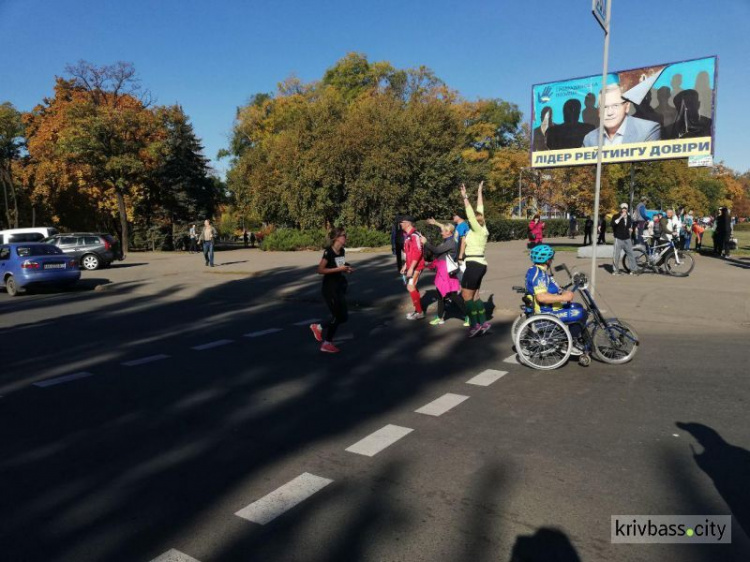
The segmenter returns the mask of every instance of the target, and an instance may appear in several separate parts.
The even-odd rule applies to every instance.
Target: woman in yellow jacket
[[[470,323],[469,337],[474,337],[489,330],[491,326],[486,319],[485,307],[479,296],[479,292],[483,278],[487,270],[487,264],[485,252],[489,234],[485,224],[482,190],[484,182],[480,182],[477,195],[476,214],[469,201],[465,185],[461,184],[461,194],[463,198],[470,229],[465,238],[464,250],[462,255],[466,268],[463,274],[461,285],[463,298],[465,301]]]

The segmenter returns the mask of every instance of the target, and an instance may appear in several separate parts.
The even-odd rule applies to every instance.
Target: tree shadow
[[[340,356],[321,356],[306,326],[293,326],[302,317],[325,314],[315,268],[281,267],[257,277],[235,280],[205,289],[188,301],[171,299],[172,287],[154,295],[130,294],[127,299],[111,300],[94,311],[70,313],[62,306],[54,324],[28,325],[23,331],[1,330],[0,335],[14,353],[5,355],[0,383],[15,388],[44,376],[68,374],[71,366],[96,375],[71,384],[41,389],[28,387],[3,399],[0,424],[9,430],[0,464],[4,491],[0,513],[5,523],[0,530],[0,549],[8,559],[20,559],[31,550],[42,559],[136,560],[158,547],[170,548],[176,537],[199,525],[217,504],[224,505],[249,478],[261,478],[268,467],[299,452],[348,432],[400,406],[444,378],[464,369],[467,345],[477,363],[500,361],[502,348],[467,339],[463,329],[438,333],[424,322],[408,323],[400,312],[409,301],[386,256],[375,256],[358,261],[366,276],[351,276],[350,297],[372,304],[365,314],[353,314],[350,325],[357,338],[344,344]],[[120,362],[161,353],[171,355],[168,361],[130,370]],[[236,339],[236,344],[208,353],[195,353],[189,346],[226,338]],[[374,503],[370,515],[362,514],[355,529],[364,529],[388,510]],[[262,339],[242,339],[242,334],[268,328],[284,328],[278,335]],[[364,549],[364,531],[358,531],[339,551]],[[39,361],[39,341],[56,340]]]

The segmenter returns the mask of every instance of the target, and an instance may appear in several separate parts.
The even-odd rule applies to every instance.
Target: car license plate
[[[65,269],[65,265],[63,262],[62,264],[48,263],[49,264],[44,264],[44,269]]]

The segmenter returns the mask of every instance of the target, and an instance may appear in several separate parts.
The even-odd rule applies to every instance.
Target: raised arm
[[[483,185],[484,181],[481,181],[478,188],[477,197],[477,212],[483,213]]]
[[[478,222],[474,210],[471,205],[468,198],[465,185],[463,183],[460,190],[463,198],[468,222],[472,231],[481,231],[481,226]]]

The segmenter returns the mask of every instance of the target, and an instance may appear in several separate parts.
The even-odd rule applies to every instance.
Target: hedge
[[[496,241],[526,240],[528,236],[528,227],[529,221],[524,220],[501,218],[487,219],[486,225],[489,231],[489,241]],[[569,230],[569,223],[568,219],[550,219],[542,221],[545,223],[544,237],[548,238],[566,236]],[[437,227],[432,227],[425,221],[418,221],[415,227],[434,243],[439,240],[439,231]],[[578,229],[579,233],[583,233],[583,220],[578,220]],[[450,222],[447,220],[439,220],[443,223]]]

